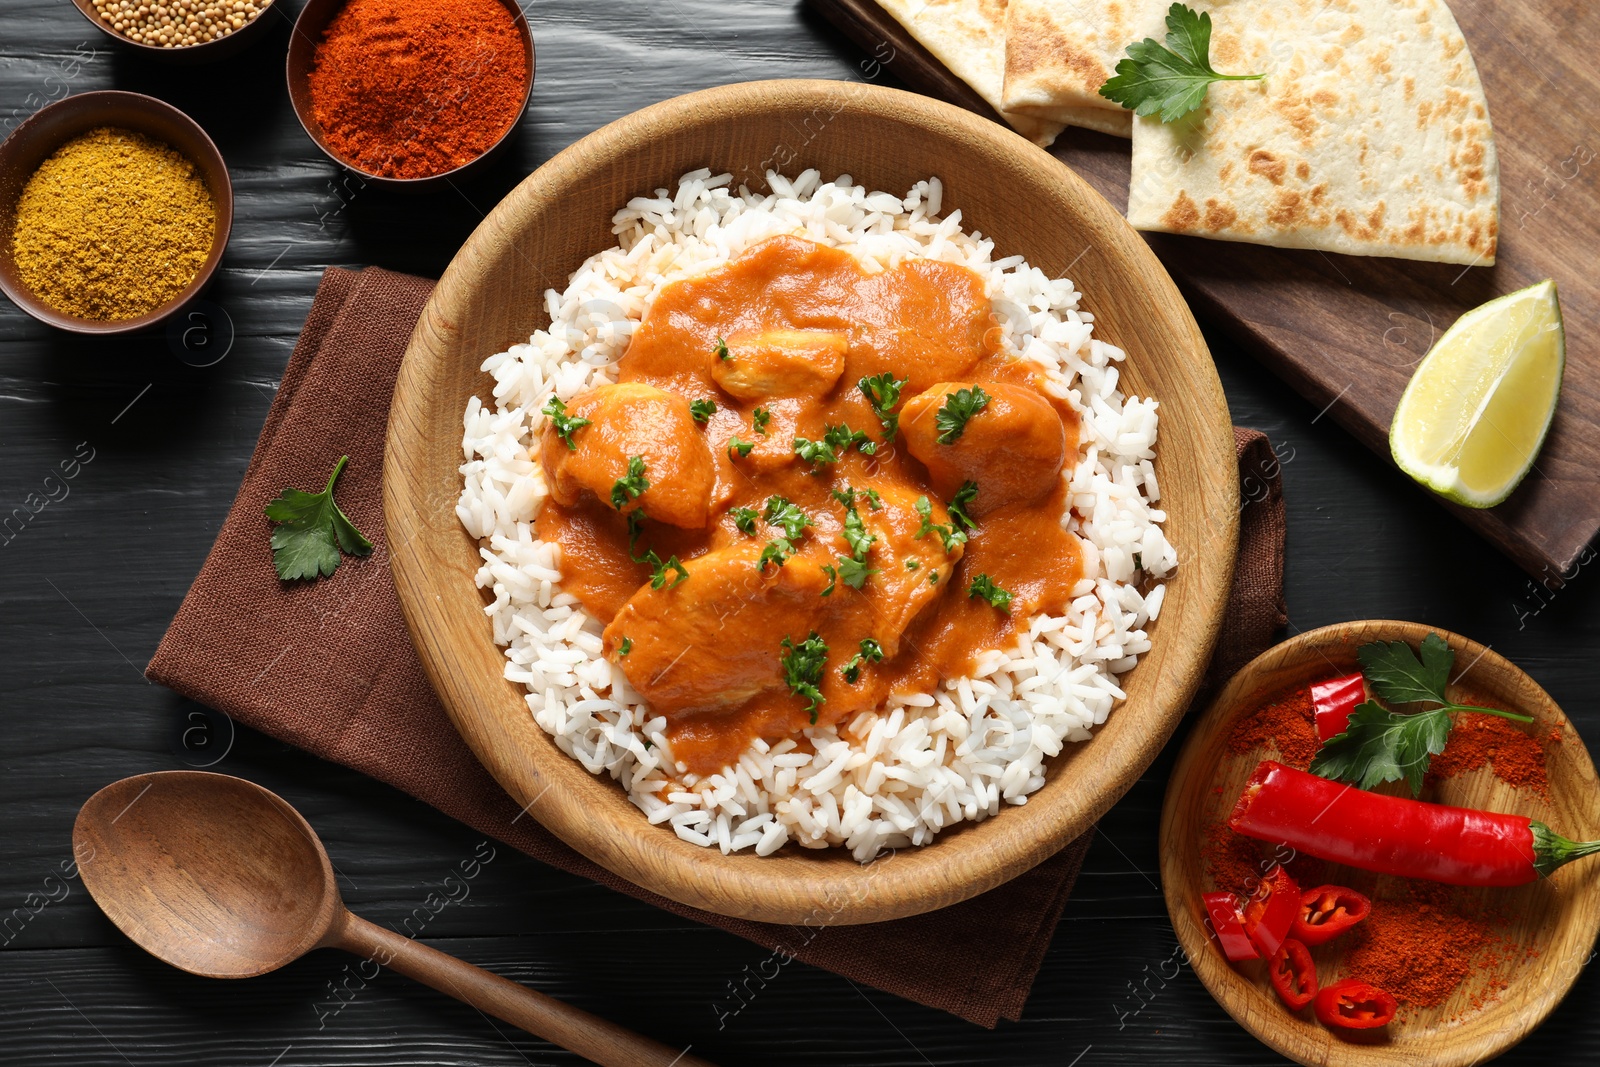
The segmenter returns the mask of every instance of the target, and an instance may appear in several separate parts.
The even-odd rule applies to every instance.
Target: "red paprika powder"
[[[309,79],[312,112],[331,151],[361,170],[381,176],[406,179],[426,177],[455,169],[487,151],[519,117],[529,75],[528,58],[510,11],[496,0],[351,0],[328,25],[316,49]]]
[[[1275,694],[1260,694],[1250,699],[1259,703],[1255,710],[1239,719],[1229,736],[1229,749],[1232,753],[1242,755],[1260,746],[1271,746],[1277,750],[1280,762],[1299,768],[1309,765],[1320,744],[1313,725],[1314,709],[1309,687]]]

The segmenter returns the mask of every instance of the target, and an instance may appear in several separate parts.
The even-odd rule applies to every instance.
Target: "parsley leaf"
[[[837,462],[838,457],[834,449],[825,441],[812,441],[806,438],[796,437],[793,441],[794,452],[807,463],[813,466],[826,463],[830,464]]]
[[[646,560],[652,567],[651,587],[658,590],[664,588],[675,588],[689,577],[689,573],[676,555],[672,555],[663,564],[652,549],[647,555]],[[668,585],[668,574],[674,570],[678,576]]]
[[[1420,644],[1421,659],[1404,642],[1376,642],[1360,647],[1358,654],[1368,686],[1376,696],[1391,703],[1431,703],[1437,707],[1409,714],[1392,711],[1376,700],[1365,701],[1351,713],[1346,729],[1323,744],[1309,766],[1313,774],[1367,788],[1386,782],[1404,779],[1413,796],[1419,793],[1432,758],[1446,747],[1455,712],[1488,713],[1515,721],[1532,722],[1532,716],[1451,702],[1445,694],[1455,654],[1438,634],[1429,633]]]
[[[827,597],[831,595],[836,587],[838,576],[837,570],[833,565],[824,564],[820,569],[829,577],[829,584],[819,594],[820,597]]]
[[[841,489],[830,489],[830,496],[848,509],[855,507],[856,497],[861,496],[867,499],[871,510],[881,510],[882,504],[880,494],[874,489],[857,490],[847,484]]]
[[[731,511],[736,527],[745,534],[753,536],[755,532],[755,525],[758,518],[758,513],[754,508],[740,507]]]
[[[960,389],[946,396],[944,403],[935,416],[935,425],[938,432],[937,443],[947,445],[951,444],[962,436],[967,422],[990,402],[990,398],[978,385],[968,389]]]
[[[813,524],[811,518],[800,508],[782,496],[774,495],[767,499],[764,506],[763,517],[769,524],[781,527],[789,540],[797,540],[804,536],[805,528]]]
[[[618,654],[619,658],[627,656],[631,651],[633,647],[633,641],[630,637],[624,636],[618,646]]]
[[[877,539],[876,535],[867,532],[858,512],[852,507],[847,513],[842,533],[852,552],[852,558],[858,562],[863,562],[871,548]]]
[[[726,361],[731,359],[728,347],[724,338],[720,336],[716,338],[715,352],[718,359]]]
[[[987,574],[979,574],[972,581],[968,590],[969,597],[980,597],[988,601],[993,607],[1009,613],[1012,597],[1012,593],[996,585]]]
[[[884,653],[880,643],[870,637],[860,640],[859,650],[841,669],[841,673],[850,685],[858,682],[862,665],[866,662],[881,662],[884,658]]]
[[[617,480],[612,487],[611,500],[615,509],[620,511],[629,504],[630,499],[636,500],[651,485],[645,475],[646,465],[641,455],[629,456],[627,472],[626,476]]]
[[[975,530],[977,525],[967,512],[966,505],[972,502],[978,494],[978,484],[972,480],[966,480],[948,503],[947,507],[953,521],[952,526],[956,522],[963,524],[970,530]]]
[[[850,557],[840,556],[838,566],[839,580],[854,589],[859,590],[863,588],[866,580],[871,574],[879,573],[879,568],[868,568],[865,563]]]
[[[796,550],[792,542],[785,537],[779,537],[767,542],[757,562],[758,571],[764,574],[769,563],[781,568],[788,558],[792,557]]]
[[[945,524],[933,523],[931,519],[932,512],[931,503],[925,494],[915,502],[914,509],[921,518],[921,525],[914,535],[914,539],[921,539],[931,532],[939,534],[945,553],[950,553],[954,547],[965,543],[967,539],[966,533],[956,528],[955,523]]]
[[[909,377],[897,380],[892,373],[886,372],[875,376],[861,378],[858,382],[858,388],[877,414],[883,427],[885,442],[892,441],[898,429],[899,415],[891,411],[899,402],[902,388],[909,382]]]
[[[771,411],[762,407],[757,407],[752,412],[752,423],[754,431],[759,434],[765,435],[771,418]]]
[[[914,557],[907,557],[904,561],[905,568],[909,571],[914,571],[920,568],[920,562]]]
[[[791,694],[807,699],[811,725],[816,724],[819,707],[826,699],[818,688],[824,669],[829,648],[814,629],[807,638],[797,646],[787,634],[780,643],[785,653],[781,660],[785,683],[789,686]]]
[[[848,423],[827,426],[824,438],[825,443],[842,455],[854,445],[864,455],[871,456],[876,453],[877,445],[862,431],[853,431]]]
[[[740,459],[748,456],[754,446],[752,442],[744,442],[735,436],[730,439],[728,448],[730,457],[736,454]]]
[[[571,451],[575,451],[577,447],[571,436],[576,430],[592,424],[591,420],[566,414],[566,406],[559,397],[552,395],[542,410],[549,419],[554,429]]]
[[[695,422],[705,424],[717,409],[716,403],[710,399],[702,399],[691,402],[690,407],[691,415]]]
[[[270,537],[275,569],[282,580],[310,579],[332,575],[341,561],[341,552],[359,556],[369,556],[373,544],[356,529],[334,500],[333,493],[334,484],[348,462],[348,456],[342,456],[337,462],[323,492],[314,495],[297,489],[287,489],[264,508],[266,517],[277,526]]]
[[[1208,58],[1212,23],[1208,13],[1198,13],[1181,3],[1173,3],[1166,17],[1166,48],[1150,37],[1128,46],[1127,57],[1118,62],[1115,75],[1099,89],[1099,94],[1144,117],[1160,111],[1160,121],[1167,124],[1199,108],[1204,102],[1210,82],[1236,80],[1260,80],[1265,74],[1227,75],[1214,71]]]

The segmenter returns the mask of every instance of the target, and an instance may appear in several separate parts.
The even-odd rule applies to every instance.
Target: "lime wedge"
[[[1390,428],[1391,452],[1398,466],[1417,481],[1459,504],[1483,509],[1503,502],[1531,469],[1550,426],[1560,394],[1565,358],[1565,339],[1557,292],[1553,281],[1548,280],[1488,302],[1464,314],[1443,334],[1416,370],[1401,397]]]

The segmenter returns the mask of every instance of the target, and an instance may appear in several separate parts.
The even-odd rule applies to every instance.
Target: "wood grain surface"
[[[1468,267],[1265,247],[1152,233],[1148,241],[1205,318],[1221,327],[1322,411],[1387,460],[1389,423],[1403,387],[1431,344],[1461,313],[1487,300],[1551,277],[1557,281],[1567,329],[1567,362],[1562,402],[1535,469],[1507,502],[1489,511],[1462,508],[1431,496],[1542,581],[1572,574],[1600,526],[1600,276],[1589,265],[1600,242],[1595,173],[1600,170],[1600,135],[1593,124],[1600,107],[1600,73],[1592,59],[1600,45],[1600,18],[1586,0],[1527,5],[1503,0],[1456,0],[1451,4],[1484,81],[1496,137],[1501,176],[1500,244],[1496,265]],[[999,120],[974,92],[949,73],[873,0],[805,0],[879,62],[918,89]],[[1130,168],[1127,141],[1069,127],[1051,150],[1117,206],[1125,210]]]
[[[680,93],[738,80],[800,76],[894,84],[892,73],[794,0],[540,0],[527,6],[540,58],[533,102],[506,157],[473,183],[422,198],[387,197],[341,176],[302,133],[282,82],[289,23],[281,17],[261,43],[219,67],[181,70],[111,50],[66,0],[15,0],[0,6],[0,132],[62,94],[114,87],[155,94],[198,119],[231,169],[238,204],[232,237],[195,336],[103,342],[62,337],[0,301],[0,518],[12,519],[0,540],[0,858],[0,1059],[9,1067],[415,1067],[522,1067],[582,1061],[398,975],[362,973],[339,953],[315,953],[264,977],[229,983],[187,975],[137,949],[97,910],[73,873],[70,833],[77,810],[101,786],[132,773],[200,765],[260,782],[296,805],[328,847],[345,903],[364,917],[647,1034],[680,1038],[719,1064],[862,1063],[885,1067],[1109,1067],[1136,1062],[1201,1067],[1277,1067],[1287,1062],[1220,1009],[1183,960],[1159,887],[1157,824],[1174,743],[1103,819],[1021,1021],[989,1032],[793,961],[779,968],[764,949],[595,886],[492,843],[395,790],[229,723],[145,681],[141,674],[224,519],[325,265],[375,265],[437,277],[490,206],[543,161],[613,119]],[[1528,670],[1589,737],[1600,736],[1600,605],[1592,575],[1536,583],[1440,509],[1220,333],[1207,335],[1235,422],[1266,431],[1280,454],[1289,522],[1287,601],[1292,630],[1363,617],[1416,619],[1474,637]],[[1495,1063],[1515,1067],[1600,1060],[1600,972],[1589,966],[1549,1021]]]
[[[1347,1040],[1305,1013],[1286,1010],[1259,963],[1230,965],[1210,939],[1201,893],[1234,888],[1211,884],[1201,856],[1211,828],[1225,823],[1244,785],[1261,760],[1280,758],[1272,745],[1234,752],[1230,738],[1237,723],[1258,708],[1265,694],[1284,694],[1359,668],[1357,649],[1372,641],[1404,641],[1416,648],[1431,628],[1415,623],[1366,621],[1319,628],[1276,647],[1243,668],[1215,698],[1186,740],[1168,785],[1161,826],[1162,879],[1170,917],[1195,973],[1232,1017],[1270,1046],[1308,1067],[1332,1063],[1356,1067],[1466,1067],[1489,1060],[1526,1037],[1565,997],[1593,951],[1600,926],[1600,867],[1579,861],[1527,886],[1463,890],[1488,913],[1508,916],[1496,967],[1475,970],[1437,1007],[1406,1007],[1382,1034]],[[1423,799],[1454,806],[1526,815],[1577,841],[1600,839],[1600,789],[1587,749],[1560,707],[1526,674],[1477,642],[1441,633],[1455,653],[1452,697],[1463,701],[1462,689],[1493,706],[1531,714],[1535,721],[1523,729],[1542,738],[1557,730],[1562,741],[1547,747],[1548,793],[1511,787],[1485,767],[1430,784]],[[1404,907],[1404,881],[1328,863],[1325,881],[1369,893],[1376,909]],[[1348,937],[1314,949],[1320,982],[1363,975],[1344,967]]]
[[[505,788],[565,842],[620,876],[672,899],[723,915],[795,924],[814,914],[818,901],[836,901],[833,920],[847,925],[915,915],[973,897],[1036,865],[1088,829],[1153,761],[1198,686],[1225,608],[1236,549],[1239,506],[1237,464],[1226,404],[1199,330],[1164,270],[1115,211],[1075,176],[1019,137],[956,108],[898,90],[828,81],[789,80],[732,85],[672,100],[610,125],[562,153],[511,193],[466,243],[435,289],[412,339],[395,390],[385,462],[385,513],[402,607],[432,683],[469,745]],[[481,565],[479,547],[454,518],[460,480],[459,425],[470,396],[493,405],[493,379],[478,369],[484,359],[549,324],[543,294],[613,241],[609,218],[634,195],[674,185],[678,176],[701,165],[759,187],[766,167],[851,175],[858,184],[900,193],[935,171],[944,183],[943,210],[996,242],[997,255],[1019,254],[1054,277],[1076,256],[1078,285],[1098,336],[1132,354],[1122,368],[1124,390],[1164,400],[1157,464],[1168,538],[1183,554],[1151,636],[1153,649],[1119,682],[1128,698],[1090,743],[1069,746],[1047,766],[1047,784],[1021,805],[983,823],[952,828],[927,846],[897,851],[892,862],[862,865],[844,850],[787,849],[771,857],[704,850],[647,821],[612,780],[588,773],[531,720],[523,687],[508,683],[474,574]]]

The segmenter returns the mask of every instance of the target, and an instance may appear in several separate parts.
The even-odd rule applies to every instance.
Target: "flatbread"
[[[1005,30],[1006,0],[878,0],[879,5],[902,25],[953,74],[965,82],[998,112],[1017,132],[1044,147],[1051,145],[1062,128],[1062,123],[1006,110],[1001,99],[1005,70]]]
[[[1264,81],[1213,83],[1205,106],[1171,125],[1152,117],[1135,118],[1128,221],[1137,228],[1280,246],[1461,264],[1493,264],[1497,242],[1499,194],[1498,166],[1485,94],[1459,26],[1443,0],[1212,0],[1212,63],[1222,73],[1268,72]],[[1164,38],[1154,23],[1143,34]]]
[[[1142,38],[1153,13],[1163,15],[1169,5],[1158,0],[1010,0],[1007,8],[1005,38],[1006,60],[1002,102],[1005,108],[1023,114],[1045,116],[1060,115],[1063,122],[1130,137],[1133,115],[1121,106],[1099,95],[1098,89],[1114,74],[1116,63],[1124,56],[1128,45]]]

